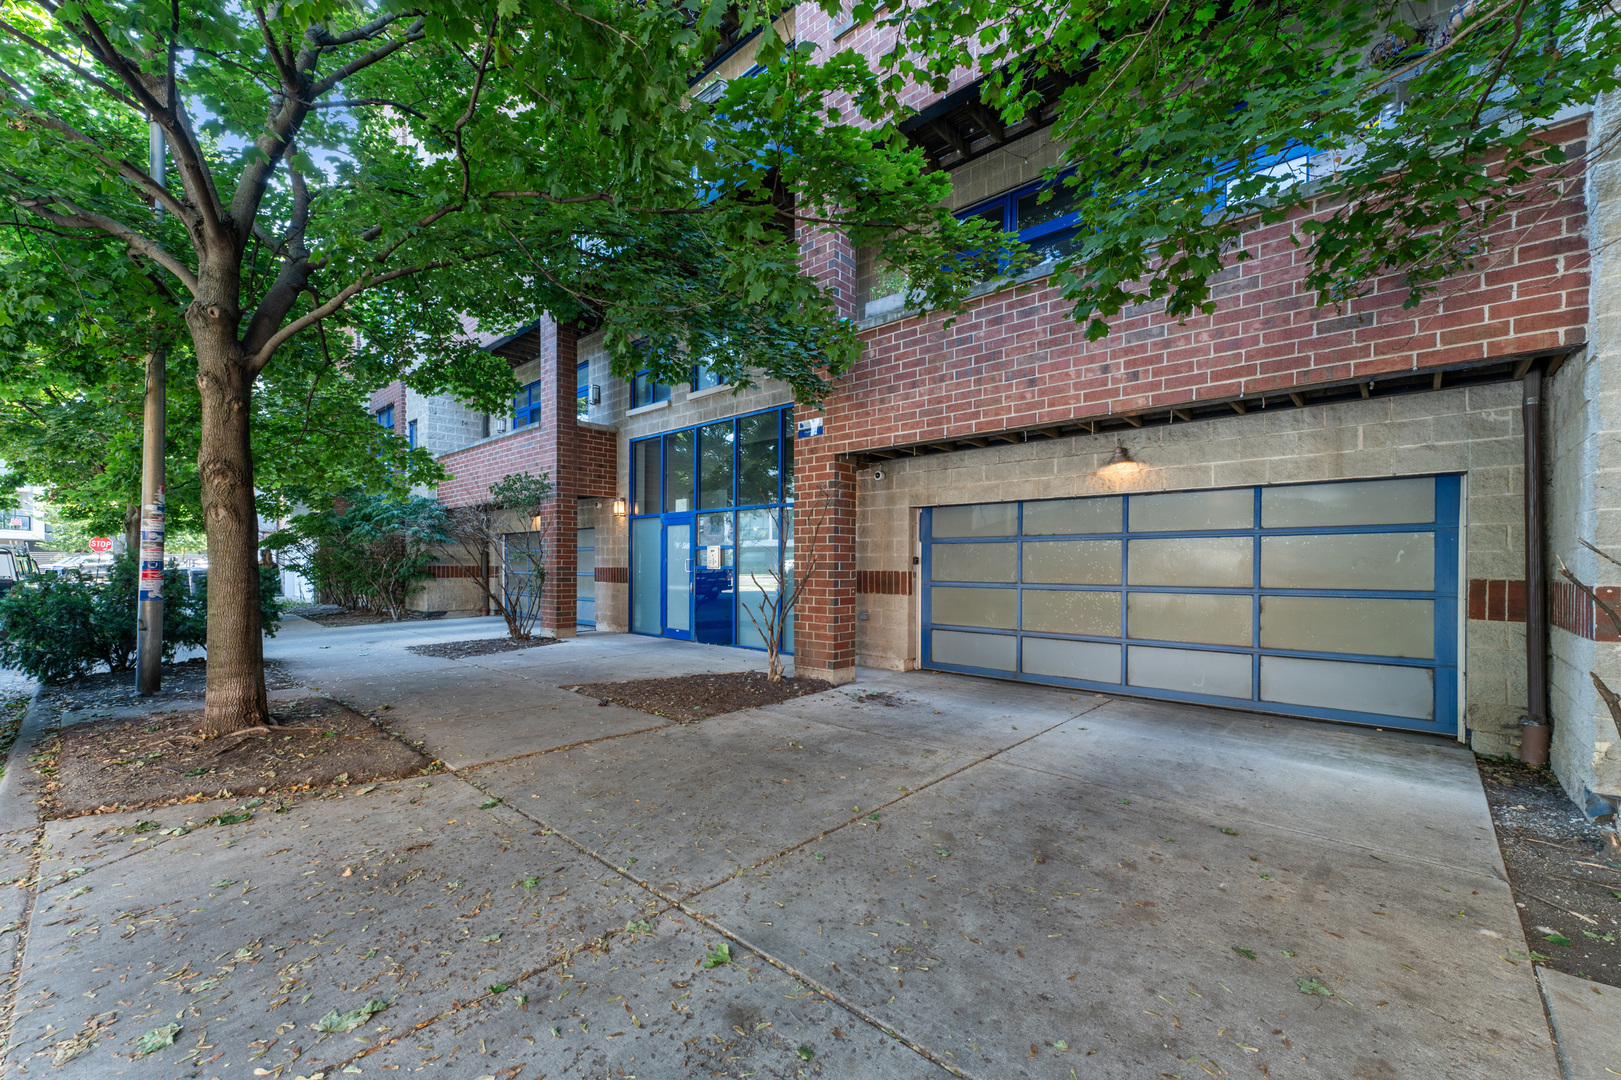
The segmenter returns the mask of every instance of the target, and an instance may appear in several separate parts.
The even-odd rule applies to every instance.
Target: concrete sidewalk
[[[406,644],[500,634],[498,619],[330,629],[291,626],[266,648],[301,680],[388,719],[455,772],[248,808],[249,822],[206,825],[227,804],[49,822],[43,832],[37,904],[27,929],[8,1066],[72,1077],[214,1077],[416,1072],[459,1077],[605,1076],[1068,1077],[1559,1077],[1560,1070],[1470,754],[1442,740],[940,675],[864,672],[857,683],[780,705],[679,725],[560,690],[569,683],[764,666],[760,654],[633,637],[591,636],[520,652],[450,662],[407,654]],[[174,1045],[137,1057],[136,1039],[177,1023]]]

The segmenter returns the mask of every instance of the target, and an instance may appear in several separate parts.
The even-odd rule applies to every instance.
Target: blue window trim
[[[415,418],[407,421],[407,438],[408,446],[415,449],[418,445],[417,440],[418,422]]]
[[[690,387],[693,392],[722,385],[720,378],[706,362],[700,360],[693,364],[692,375],[690,382]],[[706,382],[705,375],[709,377]]]
[[[669,386],[656,382],[651,369],[645,369],[635,373],[631,380],[631,407],[636,408],[670,399],[671,390]]]
[[[1021,242],[1033,245],[1048,241],[1061,240],[1076,232],[1080,224],[1079,213],[1073,212],[1022,230],[1017,228],[1018,203],[1021,198],[1045,190],[1053,190],[1057,199],[1068,189],[1065,181],[1072,173],[1067,172],[1052,181],[1040,181],[1019,187],[955,213],[959,221],[981,216],[998,207],[1002,210],[1004,232],[1016,235]]]
[[[673,429],[630,441],[628,449],[630,464],[628,514],[629,521],[648,519],[663,520],[666,525],[696,527],[696,517],[708,513],[732,513],[734,544],[736,535],[736,512],[770,508],[791,513],[794,504],[786,487],[785,465],[793,459],[794,407],[791,403]],[[733,423],[732,505],[712,510],[691,510],[665,513],[665,456],[662,439],[688,431],[694,433],[695,447],[699,429],[727,422]],[[737,425],[746,419],[768,413],[778,413],[778,490],[775,502],[737,504],[737,487],[742,444],[736,436]],[[636,514],[638,446],[650,442],[659,444],[656,511]],[[658,589],[661,627],[668,625],[667,601],[668,593],[662,580]],[[763,652],[765,648],[737,643],[738,612],[734,608],[733,647]],[[630,546],[629,567],[635,567],[635,530],[626,526]],[[695,452],[694,503],[701,498],[702,479],[696,468],[698,456]],[[779,562],[783,551],[782,541],[787,531],[779,524]],[[791,612],[784,628],[786,637],[791,637],[793,616]],[[662,528],[659,532],[660,561],[664,564]],[[647,636],[665,636],[632,629],[631,633]],[[780,655],[793,655],[793,650],[785,645],[780,651]],[[629,602],[634,605],[634,585],[634,581]],[[628,620],[634,627],[634,611]]]
[[[1435,521],[1425,524],[1365,526],[1261,528],[1261,486],[1250,488],[1255,494],[1254,516],[1248,529],[1130,532],[1131,499],[1159,491],[1122,495],[1122,523],[1119,531],[1082,534],[1025,536],[1023,530],[1024,503],[1019,503],[1017,531],[1013,536],[933,539],[932,508],[924,508],[921,521],[922,667],[1005,679],[1118,693],[1139,697],[1232,706],[1249,710],[1457,736],[1458,730],[1458,617],[1461,478],[1455,474],[1435,474]],[[1020,546],[1015,583],[939,582],[953,588],[1015,589],[1018,621],[1022,626],[1024,541],[1120,540],[1122,564],[1120,585],[1030,585],[1041,590],[1111,592],[1123,596],[1120,635],[1074,635],[932,623],[932,545],[1013,542]],[[1366,598],[1430,599],[1434,601],[1434,657],[1426,659],[1282,649],[1260,646],[1259,598],[1273,595]],[[1291,535],[1410,533],[1435,533],[1435,588],[1430,591],[1283,589],[1261,586],[1261,538]],[[1259,700],[1261,656],[1280,656],[1425,668],[1434,670],[1434,720],[1427,720]],[[1008,637],[1093,641],[1120,646],[1119,682],[1106,683],[1023,673],[1022,645],[1015,646],[1015,671],[934,662],[932,658],[932,631],[938,629]],[[1254,596],[1250,646],[1245,647],[1130,637],[1124,598],[1133,592]],[[1129,539],[1253,537],[1253,580],[1249,587],[1142,586],[1129,584]],[[1233,698],[1132,685],[1126,680],[1129,645],[1250,655],[1251,689],[1249,698]]]
[[[375,415],[379,424],[387,430],[392,432],[395,426],[394,419],[394,406],[391,404],[376,411]]]
[[[583,626],[595,629],[596,625],[595,608],[596,601],[595,596],[589,597],[580,597],[577,585],[576,592],[576,627]],[[578,553],[582,551],[596,551],[596,546],[594,542],[590,548],[576,546],[576,578],[591,577],[594,581],[594,569],[588,572],[579,570],[578,565]],[[583,620],[580,615],[580,604],[590,604],[591,617]]]
[[[513,397],[514,429],[540,423],[544,409],[544,395],[541,381],[537,380],[526,385]]]

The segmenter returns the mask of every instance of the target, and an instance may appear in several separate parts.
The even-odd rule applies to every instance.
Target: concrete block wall
[[[1610,95],[1599,102],[1593,114],[1591,146],[1608,153],[1587,163],[1588,241],[1593,257],[1593,297],[1588,349],[1564,364],[1545,387],[1549,575],[1558,589],[1557,558],[1587,584],[1601,587],[1621,585],[1621,569],[1579,544],[1584,538],[1612,557],[1621,558],[1621,146],[1621,95]],[[1588,789],[1621,794],[1621,732],[1598,696],[1591,677],[1595,673],[1613,689],[1621,689],[1621,646],[1614,643],[1608,618],[1599,614],[1550,629],[1550,708],[1554,725],[1551,762],[1568,792],[1580,801]]]
[[[925,506],[1150,491],[1441,473],[1465,474],[1463,581],[1523,580],[1523,471],[1520,464],[1519,385],[1504,383],[1351,402],[1142,429],[1121,438],[1142,468],[1123,480],[1098,475],[1116,445],[1114,434],[1050,439],[883,462],[881,482],[866,467],[857,475],[854,516],[854,571],[861,576],[889,573],[910,583],[904,591],[856,593],[852,620],[854,662],[899,670],[918,664],[921,613],[915,568],[918,510]],[[1520,621],[1468,619],[1463,646],[1466,722],[1476,749],[1504,753],[1516,743],[1516,724],[1526,707],[1523,611]],[[801,620],[800,639],[812,632],[808,620]]]

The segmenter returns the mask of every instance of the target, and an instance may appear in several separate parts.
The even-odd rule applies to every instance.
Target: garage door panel
[[[1299,596],[1263,596],[1261,600],[1261,646],[1268,648],[1297,651],[1397,656],[1402,658],[1431,659],[1435,656],[1435,602],[1430,600]]]
[[[979,589],[933,586],[930,593],[931,607],[931,621],[935,623],[1011,630],[1017,628],[1017,591],[1010,589]]]
[[[1131,592],[1128,596],[1127,633],[1131,638],[1223,645],[1250,646],[1253,638],[1253,599],[1252,595],[1155,593]]]
[[[1252,680],[1252,662],[1250,654],[1171,649],[1133,645],[1127,649],[1127,682],[1133,686],[1228,698],[1250,699]]]
[[[1117,684],[1120,677],[1120,648],[1118,644],[1046,638],[1026,637],[1022,641],[1023,671],[1027,674],[1112,684]]]
[[[1263,701],[1425,720],[1434,719],[1434,671],[1430,668],[1333,661],[1292,657],[1265,656],[1261,657],[1261,697]]]
[[[1016,663],[1018,638],[1008,635],[996,635],[944,630],[933,630],[930,635],[931,657],[933,663],[1013,672],[1018,668]]]
[[[1253,584],[1253,539],[1248,536],[1235,537],[1196,537],[1153,539],[1133,539],[1128,543],[1129,583],[1133,585],[1213,588],[1229,587],[1248,588]]]
[[[927,509],[923,514],[924,665],[1020,679],[1085,685],[1124,692],[1451,734],[1458,729],[1459,476],[1433,476],[1333,482],[1294,486],[1098,496]]]
[[[1433,532],[1267,536],[1261,540],[1261,584],[1263,588],[1398,591],[1429,592],[1435,588],[1435,548]]]
[[[1027,631],[1088,636],[1119,636],[1121,628],[1121,595],[1114,591],[1070,590],[1066,591],[1027,589],[1023,591],[1022,629]]]

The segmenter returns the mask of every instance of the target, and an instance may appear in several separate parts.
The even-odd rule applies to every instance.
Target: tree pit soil
[[[356,610],[339,608],[334,605],[311,605],[307,607],[291,606],[283,610],[287,613],[315,622],[325,627],[334,628],[395,622],[388,614],[367,610]],[[407,611],[404,621],[417,621],[439,619],[447,615],[446,611],[423,612]]]
[[[312,696],[275,703],[275,724],[262,731],[207,738],[199,736],[202,711],[160,713],[134,718],[109,718],[68,724],[46,744],[34,766],[48,778],[46,814],[58,818],[231,797],[284,794],[347,784],[398,779],[431,770],[435,763],[364,716],[329,698]]]
[[[587,684],[565,687],[585,696],[597,698],[602,705],[612,703],[678,721],[696,721],[745,709],[775,704],[795,698],[832,689],[834,684],[814,679],[785,677],[775,683],[770,682],[765,673],[752,670],[717,674],[703,674],[608,683]]]
[[[1532,769],[1514,760],[1480,757],[1477,762],[1531,960],[1564,973],[1621,987],[1621,865],[1606,848],[1603,831],[1564,792],[1550,769]]]
[[[175,701],[201,699],[206,691],[206,658],[199,657],[180,662],[164,664],[161,669],[160,689],[157,694],[144,698],[138,696],[135,670],[94,672],[44,689],[41,699],[65,712],[73,712],[140,705],[152,707]],[[300,686],[277,661],[265,661],[266,690],[277,691]]]
[[[419,655],[449,659],[461,659],[474,656],[490,655],[560,643],[565,639],[550,637],[534,637],[526,639],[498,638],[476,639],[453,642],[407,646],[407,651]]]

